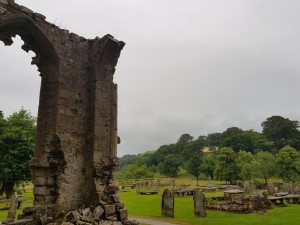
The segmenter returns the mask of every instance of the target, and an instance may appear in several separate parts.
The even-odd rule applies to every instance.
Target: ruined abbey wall
[[[37,55],[32,60],[32,64],[36,64],[40,73],[41,79],[40,99],[38,113],[38,121],[35,153],[31,161],[31,165],[34,187],[34,206],[45,206],[48,214],[55,218],[62,218],[66,213],[84,206],[89,207],[101,206],[104,210],[103,218],[113,218],[117,220],[127,220],[126,211],[121,204],[117,195],[117,188],[114,184],[113,178],[115,169],[117,165],[116,151],[117,147],[117,85],[113,83],[113,77],[118,59],[124,43],[115,39],[111,36],[107,35],[101,38],[87,39],[60,28],[46,21],[44,16],[34,12],[9,0],[0,0],[0,40],[10,46],[13,42],[12,37],[19,35],[25,43],[22,47],[25,51],[32,50]]]

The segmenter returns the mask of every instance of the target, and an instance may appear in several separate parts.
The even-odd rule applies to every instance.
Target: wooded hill
[[[261,123],[263,129],[262,133],[252,130],[243,130],[237,127],[231,127],[220,133],[212,133],[205,136],[200,136],[196,139],[188,134],[182,134],[179,138],[176,143],[163,145],[158,150],[136,155],[125,155],[120,158],[120,162],[117,177],[121,179],[138,178],[145,178],[160,175],[171,177],[176,177],[180,170],[185,170],[190,174],[197,178],[202,174],[213,179],[225,180],[234,183],[238,180],[249,180],[261,178],[266,182],[272,177],[277,177],[289,182],[299,182],[300,178],[300,139],[299,122],[278,116],[271,116]],[[208,152],[204,153],[203,150],[209,148]]]

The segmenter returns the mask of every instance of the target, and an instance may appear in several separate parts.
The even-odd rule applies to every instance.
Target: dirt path
[[[152,219],[140,218],[128,218],[131,220],[135,220],[141,223],[144,223],[152,225],[177,225],[179,224],[175,224],[161,221]]]

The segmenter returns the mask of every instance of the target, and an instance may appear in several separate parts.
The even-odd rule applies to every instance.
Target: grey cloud
[[[100,37],[108,33],[126,42],[116,69],[115,80],[119,85],[119,134],[123,140],[119,147],[119,155],[142,152],[149,150],[156,149],[161,145],[176,142],[181,134],[188,133],[195,137],[213,132],[223,132],[227,127],[235,126],[245,129],[261,130],[260,123],[268,117],[274,115],[279,115],[300,121],[300,106],[296,100],[299,95],[300,32],[298,28],[300,24],[300,2],[296,0],[208,0],[125,0],[91,0],[87,2],[66,0],[60,1],[19,0],[17,2],[47,16],[47,20],[88,38]],[[5,96],[1,102],[1,107],[7,114],[14,110],[18,110],[25,103],[33,112],[37,112],[39,81],[36,77],[36,68],[28,65],[23,58],[19,58],[20,49],[4,53],[4,47],[0,43],[1,71],[0,97]],[[12,86],[7,85],[8,80],[4,74],[9,73],[12,78],[21,82]],[[14,72],[7,66],[12,63],[17,64]],[[28,105],[24,93],[31,95]],[[30,87],[22,94],[18,93],[26,87]],[[8,89],[19,90],[9,94]],[[25,55],[26,60],[30,61],[30,55]],[[11,58],[4,60],[3,54]],[[31,106],[34,101],[36,106]],[[23,100],[17,102],[18,98]]]

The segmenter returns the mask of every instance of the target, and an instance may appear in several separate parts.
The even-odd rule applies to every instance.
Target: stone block
[[[33,193],[36,195],[44,195],[42,196],[50,195],[50,191],[49,188],[48,188],[45,186],[37,186],[33,188]]]
[[[79,221],[76,222],[76,225],[92,225],[92,223],[90,223],[79,220]]]
[[[120,203],[120,199],[119,195],[115,194],[111,196],[113,197],[115,203]]]
[[[111,204],[112,205],[105,205],[103,206],[105,213],[106,217],[108,217],[116,213],[116,210],[115,205]]]
[[[95,208],[93,212],[93,215],[95,219],[100,219],[102,216],[104,212],[104,209],[100,206],[99,206]]]
[[[4,8],[2,7],[0,7],[0,15],[4,15],[7,14],[8,11]]]
[[[45,186],[46,185],[46,181],[45,177],[35,176],[33,178],[33,182],[35,185],[36,186]]]
[[[64,221],[68,222],[75,223],[79,220],[80,220],[80,216],[79,212],[75,211],[70,211],[72,212],[67,213],[64,218]]]
[[[0,0],[0,3],[3,4],[7,5],[8,3],[8,1],[6,0]]]
[[[74,225],[74,223],[66,222],[62,222],[61,225]],[[46,224],[49,225],[49,224],[50,223]]]
[[[126,220],[128,217],[128,210],[126,209],[122,209],[118,210],[118,213],[117,213],[120,220]]]

